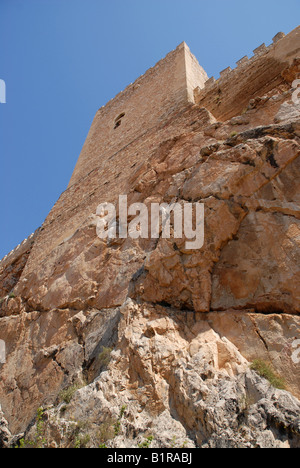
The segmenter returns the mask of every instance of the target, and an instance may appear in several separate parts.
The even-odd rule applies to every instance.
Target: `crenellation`
[[[160,67],[168,61],[170,57],[178,51],[185,49],[186,46],[188,50],[189,50],[185,42],[182,42],[178,47],[170,52],[163,58],[158,61],[155,66],[151,67],[148,69],[133,82],[128,85],[124,90],[122,90],[118,93],[112,98],[104,105],[99,108],[99,110],[106,108],[109,104],[115,101],[123,95],[121,94],[128,93],[133,90],[137,88],[138,88],[143,81],[148,78]]]
[[[213,77],[206,81],[205,87],[198,90],[195,89],[195,93],[199,95],[202,91],[204,92],[213,85],[218,85],[220,78],[228,77],[232,72],[238,69],[243,66],[249,65],[253,65],[255,61],[263,55],[269,52],[276,46],[279,41],[287,37],[284,32],[279,32],[273,39],[272,43],[268,46],[264,43],[262,44],[253,51],[254,55],[250,58],[246,55],[236,62],[237,67],[235,68],[228,67],[220,72],[220,76],[217,80]]]
[[[215,77],[211,77],[211,78],[207,80],[205,84],[205,88],[206,88],[210,87],[216,83],[216,81]],[[201,88],[199,87],[195,88],[200,91],[201,91]]]
[[[220,73],[220,77],[222,78],[228,76],[232,70],[232,68],[231,67],[227,67],[227,68],[221,71]]]
[[[253,50],[254,55],[258,55],[263,53],[266,52],[267,48],[265,43],[264,43],[258,47],[257,48]]]
[[[81,153],[69,185],[76,183],[89,172],[91,166],[105,158],[109,157],[120,150],[160,122],[166,119],[172,113],[181,108],[194,103],[194,90],[197,86],[203,88],[208,77],[184,42],[143,75],[98,111],[92,124],[90,132]],[[121,112],[126,115],[116,128],[115,119]]]
[[[283,70],[292,64],[293,60],[299,57],[300,39],[300,26],[287,35],[283,33],[279,33],[273,38],[273,42],[267,47],[265,43],[256,48],[252,57],[245,56],[237,62],[237,67],[233,69],[229,67],[221,72],[219,79],[206,85],[203,89],[195,89],[195,101],[202,106],[207,108],[216,118],[222,120],[231,118],[240,114],[250,101],[259,95],[267,94],[274,87],[284,83],[284,79],[282,75]]]
[[[20,249],[27,244],[27,242],[32,240],[34,236],[38,233],[39,229],[33,233],[27,238],[26,238],[12,250],[0,260],[0,269],[6,261],[7,260],[14,255],[17,254]]]
[[[277,43],[278,41],[282,39],[287,35],[284,34],[286,33],[280,32],[276,34],[273,39],[273,43]]]
[[[242,66],[248,63],[249,61],[249,57],[247,56],[245,56],[236,62],[237,66],[238,67]]]

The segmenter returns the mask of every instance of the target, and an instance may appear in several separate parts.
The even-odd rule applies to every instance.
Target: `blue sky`
[[[0,259],[32,232],[40,226],[68,183],[95,113],[98,109],[184,40],[189,46],[209,75],[217,77],[220,71],[228,66],[235,66],[236,61],[264,42],[270,44],[274,35],[280,31],[289,32],[296,27],[300,14],[300,0],[254,0],[247,2],[236,0],[216,0],[212,2],[198,0],[0,0],[0,79],[5,80],[7,87],[7,104],[0,104],[0,217],[1,221],[0,240]]]

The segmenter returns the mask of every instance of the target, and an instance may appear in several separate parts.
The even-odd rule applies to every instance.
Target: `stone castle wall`
[[[12,292],[14,287],[17,283],[20,278],[32,249],[37,236],[39,230],[37,230],[27,238],[13,250],[0,261],[0,300],[6,295]]]
[[[68,187],[49,214],[39,234],[26,265],[23,276],[38,270],[44,259],[73,235],[86,218],[95,214],[97,205],[105,201],[115,202],[119,194],[131,193],[130,178],[139,166],[145,165],[162,142],[184,133],[199,110],[205,107],[218,120],[222,121],[242,113],[251,98],[261,95],[280,85],[284,80],[282,73],[299,54],[300,44],[299,35],[300,27],[285,36],[280,32],[275,38],[271,47],[261,46],[254,51],[255,55],[250,59],[245,57],[238,62],[238,66],[235,70],[227,69],[222,72],[219,81],[209,79],[184,42],[97,112]],[[184,113],[185,109],[190,108],[196,102],[198,110],[187,117]],[[149,177],[155,177],[155,172],[150,166]]]
[[[107,157],[111,156],[138,138],[150,129],[154,127],[160,122],[166,121],[173,112],[190,102],[194,103],[193,91],[197,85],[202,89],[208,77],[188,48],[183,42],[178,48],[170,53],[154,67],[149,70],[123,91],[97,112],[70,182],[69,187],[75,184],[95,167],[100,166]]]
[[[227,68],[220,73],[220,78],[216,81],[213,77],[207,80],[204,89],[195,88],[195,100],[197,104],[208,109],[219,121],[226,121],[233,117],[241,114],[247,106],[250,100],[258,96],[263,96],[273,89],[284,83],[286,77],[282,77],[282,72],[288,67],[292,65],[293,61],[300,55],[300,27],[298,27],[286,36],[282,33],[278,33],[274,38],[272,44],[268,47],[264,44],[254,50],[254,56],[250,59],[246,56],[239,60],[235,69]]]
[[[165,139],[181,133],[186,123],[177,117],[185,108],[194,104],[194,90],[196,86],[203,87],[208,77],[188,48],[187,44],[183,43],[162,60],[97,112],[67,190],[63,193],[44,223],[37,242],[32,252],[24,274],[37,270],[45,257],[74,233],[88,216],[95,214],[97,205],[105,201],[114,201],[119,194],[128,192],[128,179],[138,166],[147,162],[153,152]],[[169,125],[176,115],[176,123]]]

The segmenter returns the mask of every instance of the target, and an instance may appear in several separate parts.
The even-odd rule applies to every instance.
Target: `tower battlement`
[[[298,27],[287,35],[281,32],[276,35],[273,39],[273,43],[267,47],[264,43],[253,51],[254,55],[250,58],[246,56],[241,59],[237,62],[237,67],[233,69],[229,67],[221,72],[218,81],[213,77],[206,81],[204,88],[197,87],[194,92],[195,102],[200,105],[208,109],[218,120],[225,121],[235,116],[240,115],[248,104],[250,100],[266,94],[286,81],[286,77],[282,74],[288,67],[292,65],[294,60],[300,57],[300,27]]]
[[[80,155],[70,182],[69,187],[77,183],[89,173],[91,169],[101,165],[105,160],[124,148],[138,138],[161,122],[166,121],[170,115],[187,105],[196,103],[207,109],[219,120],[224,121],[240,114],[252,98],[265,94],[285,81],[281,73],[299,56],[300,44],[300,26],[286,36],[282,33],[278,33],[273,39],[273,43],[267,47],[264,43],[254,50],[254,55],[251,59],[246,56],[239,60],[235,69],[228,68],[222,71],[218,80],[213,77],[209,79],[205,71],[200,65],[185,42],[181,43],[178,47],[100,109],[96,114],[89,133]]]
[[[194,103],[194,91],[195,87],[203,88],[208,78],[206,73],[192,54],[184,41],[173,51],[120,93],[97,112],[70,182],[69,187],[75,184],[93,168],[102,164],[103,160],[116,153],[159,123],[165,121],[174,112],[190,103]]]

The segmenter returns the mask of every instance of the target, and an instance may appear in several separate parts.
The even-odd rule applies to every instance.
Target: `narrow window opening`
[[[115,120],[115,124],[114,129],[117,129],[121,125],[123,117],[125,116],[125,113],[123,113],[119,115]]]

